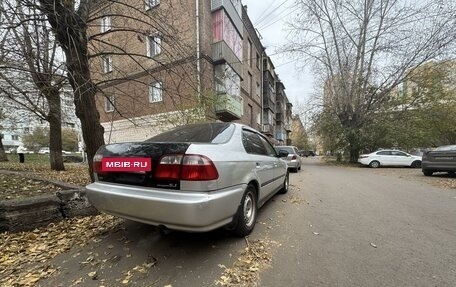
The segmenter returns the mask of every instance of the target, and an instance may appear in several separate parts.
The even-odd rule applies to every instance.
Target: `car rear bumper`
[[[422,168],[422,170],[434,171],[438,172],[439,171],[445,172],[452,171],[456,171],[456,163],[446,162],[431,162],[423,161],[421,166]]]
[[[216,191],[206,192],[191,192],[135,187],[123,185],[100,182],[96,182],[87,186],[87,194],[90,202],[100,211],[120,217],[157,226],[162,226],[172,229],[194,232],[203,232],[212,230],[230,223],[237,210],[244,192],[246,185],[240,185]]]
[[[290,160],[292,161],[287,161],[287,167],[290,168],[298,168],[299,166],[299,162],[296,160]]]
[[[358,158],[358,163],[365,165],[369,165],[370,161],[370,159],[368,158],[360,158],[359,160]]]

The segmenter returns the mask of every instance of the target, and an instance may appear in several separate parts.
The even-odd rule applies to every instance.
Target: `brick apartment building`
[[[106,142],[115,142],[143,140],[173,126],[200,121],[231,121],[246,124],[263,132],[276,142],[290,143],[289,134],[291,130],[291,105],[286,96],[284,86],[275,72],[274,67],[263,46],[247,14],[247,10],[239,0],[196,0],[190,1],[162,0],[102,1],[97,2],[91,14],[89,48],[91,56],[91,74],[100,89],[97,105],[104,128]]]

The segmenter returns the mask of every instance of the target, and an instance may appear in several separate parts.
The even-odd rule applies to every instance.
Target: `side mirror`
[[[283,150],[279,150],[278,155],[279,158],[286,157],[287,157],[289,153],[287,151]]]

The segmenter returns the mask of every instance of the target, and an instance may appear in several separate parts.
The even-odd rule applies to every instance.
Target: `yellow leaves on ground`
[[[32,286],[42,278],[47,278],[54,273],[58,271],[55,267],[48,264],[49,260],[77,245],[82,246],[92,241],[96,237],[105,233],[110,230],[114,229],[121,220],[107,215],[98,215],[89,217],[68,219],[57,223],[52,223],[45,227],[26,232],[12,233],[5,232],[0,234],[0,286]]]
[[[220,267],[225,269],[220,279],[215,281],[215,284],[226,287],[241,286],[257,286],[259,273],[260,270],[269,266],[272,260],[270,249],[272,245],[276,245],[275,241],[263,240],[254,240],[251,242],[247,241],[248,245],[242,252],[239,258],[234,264],[232,268],[227,268],[223,265],[219,265]]]

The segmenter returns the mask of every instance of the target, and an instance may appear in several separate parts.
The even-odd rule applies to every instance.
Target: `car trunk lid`
[[[171,189],[180,189],[180,180],[171,178],[164,179],[160,178],[156,178],[155,173],[161,159],[167,155],[184,155],[191,143],[172,143],[168,142],[164,143],[136,142],[134,143],[126,143],[110,144],[102,147],[98,150],[94,160],[94,169],[97,175],[99,181],[140,186],[149,187],[153,187]],[[102,171],[102,158],[114,158],[127,160],[137,158],[150,159],[151,165],[148,171],[133,171],[126,169],[119,171]]]

